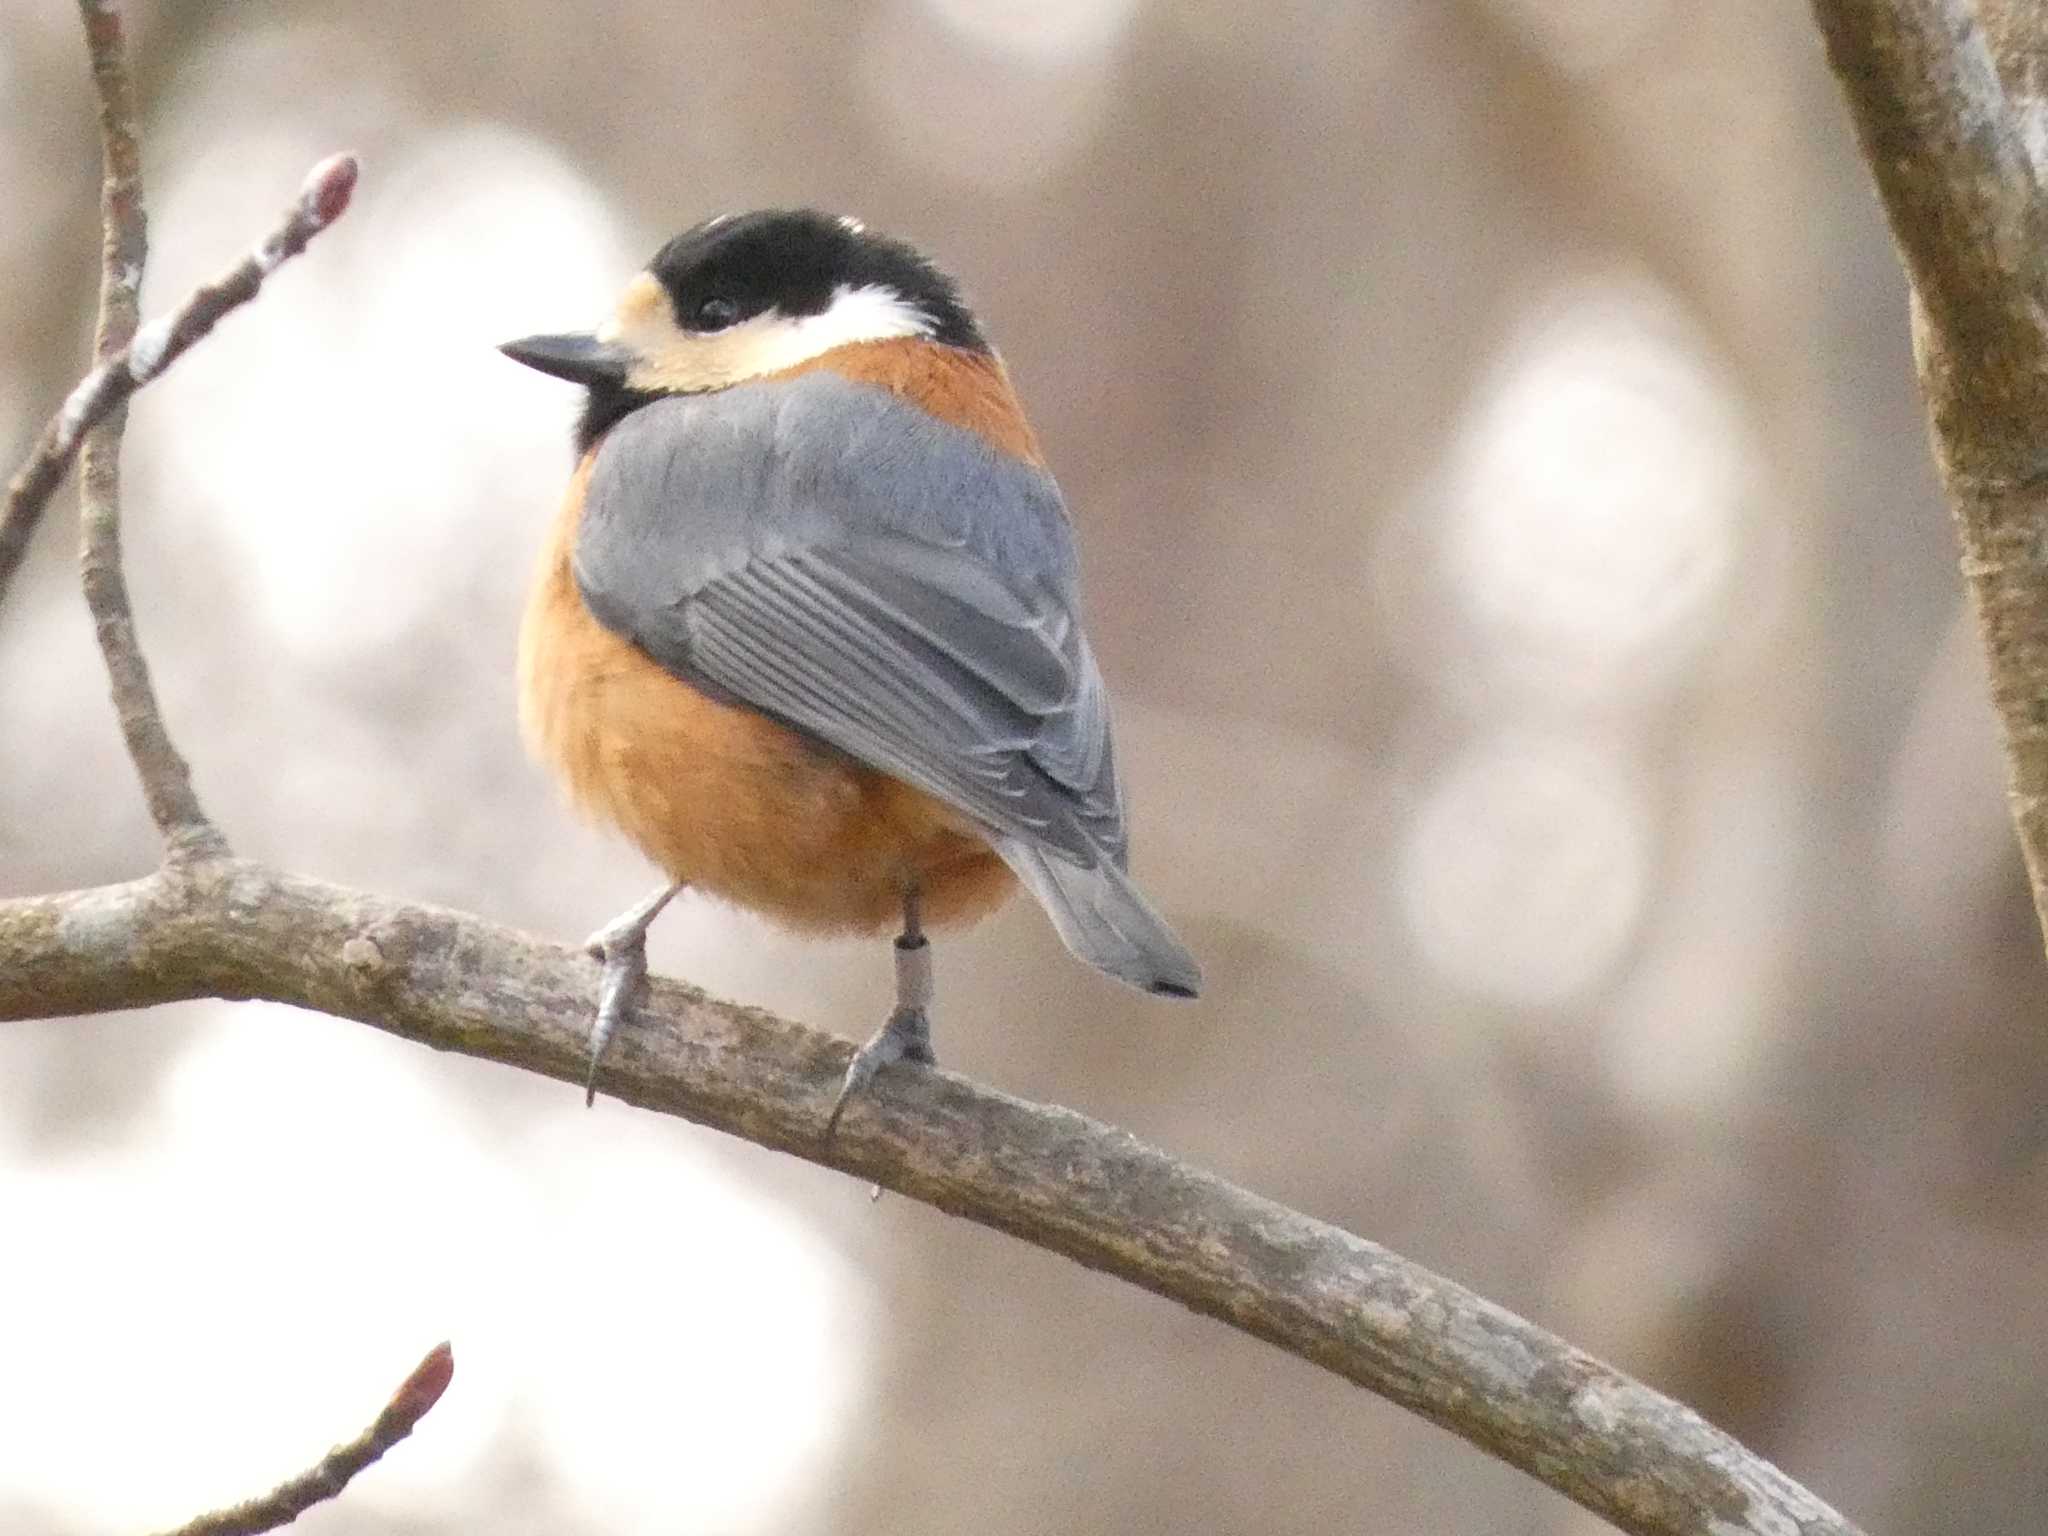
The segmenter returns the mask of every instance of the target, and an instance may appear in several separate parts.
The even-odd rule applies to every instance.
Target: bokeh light
[[[1511,345],[1451,453],[1445,558],[1448,579],[1499,670],[1548,689],[1612,695],[1669,676],[1696,655],[1728,593],[1747,505],[1748,454],[1727,391],[1685,336],[1663,295],[1641,283],[1605,281],[1567,291],[1545,306]]]
[[[360,1427],[425,1348],[446,1335],[457,1343],[457,1383],[420,1434],[349,1495],[354,1508],[397,1513],[469,1501],[480,1465],[519,1423],[539,1427],[532,1449],[578,1504],[621,1530],[664,1528],[684,1488],[695,1532],[772,1529],[779,1491],[796,1497],[854,1405],[865,1294],[857,1275],[801,1223],[746,1191],[674,1126],[584,1109],[576,1096],[527,1116],[517,1139],[493,1137],[413,1070],[410,1048],[352,1026],[263,1004],[225,1010],[162,1082],[153,1113],[124,1144],[75,1161],[0,1165],[0,1201],[14,1243],[65,1261],[16,1267],[8,1296],[17,1317],[90,1318],[90,1327],[9,1328],[7,1374],[38,1389],[0,1394],[0,1497],[65,1505],[95,1528],[158,1529],[281,1480]],[[121,1476],[104,1475],[107,1444],[123,1447]],[[365,1230],[381,1234],[373,1250],[344,1237]]]
[[[1498,1002],[1527,1007],[1554,1007],[1577,997],[1607,977],[1625,952],[1648,897],[1654,848],[1649,814],[1627,760],[1580,741],[1517,736],[1476,743],[1440,772],[1413,818],[1400,853],[1399,894],[1414,940],[1435,968],[1454,983]]]
[[[960,35],[987,50],[1049,64],[1069,62],[1108,51],[1119,41],[1139,8],[1139,0],[921,0],[926,7]]]
[[[366,182],[356,209],[322,244],[319,282],[289,270],[251,314],[237,316],[153,396],[132,437],[151,500],[220,534],[276,639],[300,653],[337,659],[390,646],[446,599],[439,582],[389,579],[394,571],[474,569],[481,544],[525,543],[531,531],[504,518],[567,462],[568,399],[561,387],[506,362],[496,344],[521,334],[593,323],[637,261],[609,209],[558,155],[523,135],[485,124],[440,128],[416,137]],[[216,231],[257,226],[291,190],[320,150],[316,134],[305,130],[221,139],[166,178],[160,201],[162,287],[232,258]],[[263,214],[244,208],[262,187]]]
[[[1571,282],[1538,303],[1500,352],[1411,517],[1390,529],[1388,572],[1413,574],[1418,555],[1432,580],[1390,594],[1435,682],[1454,689],[1478,687],[1529,707],[1612,709],[1648,698],[1682,679],[1716,635],[1739,585],[1764,586],[1754,530],[1756,459],[1729,386],[1666,295],[1638,275],[1610,273]],[[1461,623],[1448,634],[1440,621],[1445,603]],[[1460,664],[1444,667],[1446,645]]]
[[[1653,923],[1621,983],[1604,999],[1598,1038],[1603,1066],[1620,1102],[1660,1123],[1720,1127],[1754,1090],[1777,1042],[1770,1025],[1784,1002],[1800,871],[1790,858],[1801,810],[1795,767],[1777,752],[1739,751],[1709,757],[1699,765],[1667,821],[1658,900],[1690,915],[1687,923]]]
[[[1008,8],[981,6],[960,0],[937,11],[911,0],[886,0],[868,13],[856,66],[870,109],[890,149],[925,173],[994,193],[1016,192],[1054,174],[1093,138],[1113,102],[1119,4],[1102,7],[1112,25],[1078,7],[1062,8],[1068,24],[1026,44],[1031,28],[1018,29]],[[972,134],[959,131],[963,120],[977,124]]]

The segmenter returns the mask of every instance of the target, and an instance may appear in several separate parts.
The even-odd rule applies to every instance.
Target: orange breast
[[[668,673],[642,651],[598,624],[581,599],[570,564],[591,459],[585,456],[549,539],[525,609],[520,646],[521,719],[531,750],[559,776],[579,809],[618,828],[670,876],[791,925],[814,931],[885,932],[899,922],[903,887],[918,884],[928,924],[973,920],[993,910],[1014,888],[1013,876],[966,819],[931,797],[741,706],[717,702]]]

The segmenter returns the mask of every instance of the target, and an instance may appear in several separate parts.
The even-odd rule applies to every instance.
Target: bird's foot
[[[595,1080],[603,1055],[648,974],[644,930],[630,938],[601,946],[593,942],[590,947],[603,964],[599,986],[599,1004],[590,1034],[586,1086],[586,1107],[595,1103]]]
[[[681,888],[680,884],[661,889],[586,939],[585,951],[602,962],[598,1005],[589,1040],[589,1063],[586,1081],[586,1107],[594,1103],[596,1076],[606,1048],[636,999],[647,974],[646,936],[649,926]]]
[[[892,1012],[884,1026],[854,1054],[828,1119],[825,1134],[828,1141],[832,1138],[843,1113],[854,1096],[860,1093],[882,1067],[901,1061],[927,1066],[936,1066],[928,1014],[923,1007],[899,1006]]]

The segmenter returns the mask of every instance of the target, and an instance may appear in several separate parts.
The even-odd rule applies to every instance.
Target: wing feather
[[[575,568],[591,610],[679,676],[736,698],[939,797],[993,831],[1083,867],[1123,861],[1126,839],[1103,683],[1077,621],[1073,550],[1064,512],[1050,478],[882,391],[820,373],[772,390],[750,387],[653,404],[629,416],[604,440],[590,479]]]

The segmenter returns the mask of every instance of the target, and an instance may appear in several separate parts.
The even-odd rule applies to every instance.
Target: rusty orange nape
[[[824,368],[852,381],[874,385],[913,402],[934,417],[977,434],[1004,453],[1043,469],[1045,463],[1037,437],[1026,419],[1004,365],[995,356],[911,338],[897,338],[879,341],[857,342],[832,349],[771,377],[789,378]]]

